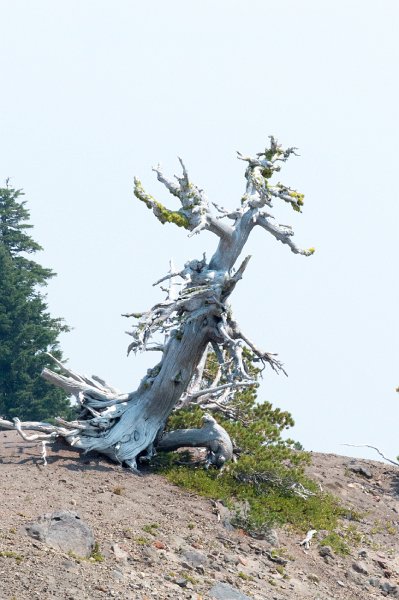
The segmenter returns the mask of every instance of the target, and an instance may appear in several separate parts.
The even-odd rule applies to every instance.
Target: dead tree
[[[253,229],[258,225],[290,248],[293,253],[309,256],[315,249],[301,250],[294,244],[292,227],[277,224],[270,212],[274,201],[283,201],[300,213],[304,195],[281,184],[271,184],[270,179],[294,152],[296,148],[283,149],[272,136],[269,147],[254,157],[238,154],[238,158],[246,163],[246,188],[239,207],[231,212],[213,203],[213,211],[203,191],[191,182],[181,159],[182,175],[174,180],[167,179],[159,167],[153,169],[158,179],[182,205],[176,210],[170,210],[145,191],[140,181],[135,179],[134,195],[150,209],[161,223],[173,223],[188,230],[192,236],[206,229],[219,238],[216,249],[209,262],[205,257],[187,262],[179,272],[173,268],[157,284],[169,281],[165,300],[157,304],[147,312],[124,315],[136,319],[128,352],[155,350],[160,352],[162,358],[144,377],[136,391],[123,394],[97,377],[90,378],[76,374],[59,363],[60,374],[46,369],[41,374],[49,382],[61,387],[77,399],[79,414],[74,422],[59,420],[57,426],[44,423],[24,423],[1,420],[0,425],[7,428],[15,427],[25,439],[50,440],[60,436],[74,447],[88,451],[95,450],[136,471],[137,457],[150,459],[157,446],[163,450],[171,450],[181,446],[202,446],[208,449],[208,463],[219,467],[232,457],[232,445],[228,435],[209,413],[205,415],[203,428],[164,433],[165,423],[175,407],[199,401],[206,410],[224,410],[234,389],[253,384],[242,358],[244,347],[249,348],[256,358],[276,371],[282,370],[282,366],[275,356],[258,348],[242,331],[232,316],[229,298],[244,273],[250,257],[246,256],[237,269],[236,264]],[[218,377],[210,388],[201,389],[202,372],[209,347],[214,351],[220,364],[219,373],[223,373],[223,384]],[[37,434],[26,436],[24,430],[37,430]],[[180,281],[180,290],[174,285]]]

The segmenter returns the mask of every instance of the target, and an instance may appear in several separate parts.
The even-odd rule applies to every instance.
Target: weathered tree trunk
[[[204,258],[187,262],[181,272],[172,271],[159,281],[183,279],[183,287],[178,294],[170,287],[166,299],[145,313],[126,315],[138,319],[128,351],[157,350],[162,352],[161,360],[154,368],[149,370],[136,391],[123,395],[97,377],[89,378],[78,375],[59,364],[65,375],[44,369],[43,377],[74,395],[81,408],[76,421],[69,423],[60,420],[60,426],[40,425],[40,439],[62,435],[70,444],[87,451],[96,450],[136,470],[136,458],[144,453],[150,458],[156,444],[159,449],[168,450],[183,446],[203,446],[209,449],[208,462],[220,466],[232,458],[232,445],[226,432],[210,417],[203,428],[161,435],[168,417],[177,404],[193,402],[204,395],[211,400],[209,405],[220,409],[227,405],[229,396],[235,388],[253,383],[245,369],[242,357],[243,348],[248,347],[261,362],[268,363],[277,371],[283,367],[270,353],[262,352],[244,335],[232,317],[228,299],[244,272],[250,257],[246,257],[239,268],[235,270],[236,263],[253,228],[259,225],[296,253],[310,255],[314,250],[299,250],[293,242],[291,227],[273,224],[273,218],[264,208],[271,208],[274,197],[289,203],[299,211],[304,199],[302,195],[280,184],[272,185],[268,181],[294,151],[293,147],[284,151],[272,137],[270,147],[254,158],[238,156],[248,163],[245,175],[247,182],[246,191],[237,210],[230,212],[215,205],[219,215],[213,215],[203,191],[190,182],[182,161],[183,176],[175,181],[167,180],[159,168],[154,169],[159,180],[182,203],[179,210],[169,210],[145,192],[140,182],[135,179],[135,195],[152,210],[161,223],[170,222],[188,229],[192,235],[206,228],[219,238],[217,249],[209,262]],[[226,383],[201,391],[200,375],[205,353],[210,345],[215,352]],[[17,422],[18,431],[36,428]],[[164,343],[153,340],[156,334],[164,336]],[[8,427],[8,422],[0,420],[0,426]],[[222,218],[229,219],[233,224],[227,224]]]

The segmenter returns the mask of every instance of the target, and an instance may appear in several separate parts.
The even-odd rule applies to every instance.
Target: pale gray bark
[[[198,429],[184,429],[172,431],[164,434],[157,444],[157,449],[164,451],[170,451],[185,447],[202,447],[208,450],[207,458],[205,462],[206,466],[213,465],[221,468],[225,463],[233,458],[233,448],[231,440],[228,434],[224,428],[220,426],[212,416],[206,413],[203,418],[204,423],[202,427]]]
[[[180,271],[171,266],[168,274],[157,281],[157,285],[169,279],[170,284],[166,299],[146,312],[124,315],[137,319],[128,351],[158,350],[162,353],[159,363],[146,374],[137,390],[123,395],[98,377],[89,378],[77,374],[58,363],[64,375],[45,369],[42,377],[74,395],[81,411],[73,423],[60,422],[62,426],[38,425],[30,427],[47,435],[64,437],[69,443],[86,451],[95,450],[135,469],[136,459],[144,453],[150,458],[154,451],[154,444],[163,449],[170,449],[184,442],[187,446],[205,445],[213,459],[209,462],[218,465],[232,458],[231,442],[215,421],[207,421],[202,429],[169,433],[160,439],[166,420],[176,406],[197,402],[208,410],[219,411],[234,419],[228,405],[232,394],[238,387],[254,384],[246,370],[242,355],[244,348],[248,347],[263,364],[268,364],[276,371],[283,371],[282,366],[272,353],[262,351],[243,334],[231,314],[229,297],[242,277],[250,257],[246,257],[237,269],[236,264],[253,228],[259,225],[296,253],[310,256],[314,249],[301,250],[292,242],[293,230],[288,226],[276,225],[269,211],[276,199],[290,203],[295,210],[300,211],[304,196],[280,184],[272,185],[269,180],[296,149],[283,150],[272,137],[269,147],[254,157],[238,156],[248,164],[245,174],[246,186],[240,207],[230,212],[216,205],[218,214],[213,213],[204,192],[190,181],[185,166],[181,160],[182,176],[170,181],[158,166],[155,170],[158,179],[182,206],[177,210],[169,210],[145,191],[140,181],[135,179],[135,194],[163,224],[169,222],[185,228],[193,235],[206,228],[218,237],[217,249],[208,263],[205,254],[201,259],[188,261]],[[204,356],[211,345],[220,363],[220,372],[212,387],[202,392],[200,378],[204,363]],[[179,293],[173,283],[177,277],[182,283]],[[18,427],[21,434],[26,425]],[[219,381],[222,373],[225,384]],[[9,426],[0,420],[0,426]]]

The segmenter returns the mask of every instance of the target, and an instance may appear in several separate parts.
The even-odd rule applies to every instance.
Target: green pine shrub
[[[330,494],[320,491],[319,486],[305,475],[305,468],[310,462],[310,455],[295,441],[283,438],[282,433],[295,424],[289,413],[273,407],[269,402],[259,403],[257,399],[257,384],[237,392],[228,405],[228,414],[215,413],[218,422],[230,434],[235,450],[236,462],[231,463],[221,472],[215,469],[205,469],[199,464],[190,464],[191,454],[180,451],[168,454],[160,453],[155,461],[156,468],[172,482],[206,497],[221,501],[233,511],[235,524],[253,535],[275,524],[281,525],[288,524],[301,531],[312,529],[325,529],[331,531],[337,526],[339,517],[348,516],[348,511]],[[167,430],[201,427],[203,411],[198,405],[175,411],[168,420]],[[204,387],[208,386],[217,367],[215,357],[211,354],[207,362]],[[253,377],[258,377],[259,371],[254,364],[253,357],[246,353],[246,367]],[[307,498],[299,496],[298,492],[309,493]]]

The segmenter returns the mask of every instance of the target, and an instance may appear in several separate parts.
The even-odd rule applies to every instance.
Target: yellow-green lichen
[[[295,191],[291,191],[290,190],[289,195],[295,202],[292,203],[293,209],[298,212],[302,212],[301,211],[300,207],[304,205],[304,194]]]
[[[160,202],[154,201],[153,211],[159,221],[163,224],[167,222],[169,223],[173,223],[179,227],[182,227],[189,230],[189,221],[187,217],[182,212],[178,211],[172,211],[163,206]]]
[[[173,211],[168,209],[145,191],[140,180],[135,177],[135,182],[134,195],[141,201],[145,203],[148,209],[152,210],[155,215],[162,224],[167,223],[173,223],[179,227],[183,227],[189,230],[190,226],[188,217],[180,211]]]

